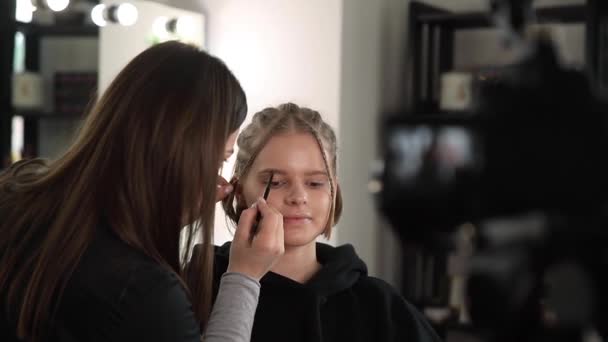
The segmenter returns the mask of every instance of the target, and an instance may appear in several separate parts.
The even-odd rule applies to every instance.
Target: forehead
[[[304,171],[325,170],[325,165],[322,153],[319,145],[314,137],[308,133],[285,133],[271,137],[263,148],[259,153],[252,166],[252,171],[257,172],[264,169],[271,168],[281,169],[285,171]]]

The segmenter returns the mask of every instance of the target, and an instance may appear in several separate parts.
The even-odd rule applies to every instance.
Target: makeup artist
[[[222,341],[249,341],[260,289],[259,279],[270,269],[284,250],[282,216],[262,199],[241,214],[230,254],[230,265],[222,278],[218,295],[212,309],[213,221],[215,202],[231,191],[229,184],[218,184],[218,170],[223,160],[232,153],[234,141],[247,110],[245,94],[235,77],[221,61],[193,47],[175,42],[158,44],[139,54],[122,70],[90,112],[76,141],[63,156],[49,164],[40,160],[17,162],[0,176],[0,341],[201,341]],[[198,237],[203,242],[197,255],[198,272],[185,272],[185,257]],[[249,240],[257,212],[262,216],[255,239]]]

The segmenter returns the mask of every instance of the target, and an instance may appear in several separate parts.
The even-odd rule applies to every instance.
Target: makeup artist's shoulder
[[[174,275],[168,270],[150,257],[130,246],[105,229],[99,228],[96,237],[83,256],[74,274],[74,278],[92,286],[106,288],[110,285],[119,289],[122,287],[135,285],[144,286],[149,284],[146,280],[153,279],[157,280],[161,279],[171,282]]]
[[[183,291],[176,275],[148,256],[132,248],[111,234],[100,229],[98,237],[90,246],[83,256],[71,279],[69,286],[72,291],[67,291],[66,300],[66,307],[72,306],[76,309],[83,306],[82,302],[91,301],[91,311],[100,298],[121,308],[133,308],[152,297],[160,296],[165,299],[165,294],[174,291]]]

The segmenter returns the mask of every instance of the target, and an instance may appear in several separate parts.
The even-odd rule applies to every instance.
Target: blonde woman
[[[232,183],[236,189],[222,202],[228,217],[235,222],[243,210],[249,206],[263,193],[270,174],[274,174],[267,202],[283,215],[285,253],[261,281],[262,288],[252,334],[252,342],[271,341],[438,341],[438,337],[420,313],[403,299],[392,287],[382,280],[368,276],[365,263],[359,258],[351,245],[335,247],[315,242],[318,236],[330,237],[334,225],[338,222],[342,209],[342,199],[337,174],[337,146],[335,133],[316,111],[289,103],[265,109],[255,115],[251,124],[242,129],[237,141],[239,149]],[[216,285],[229,263],[230,243],[216,249]]]

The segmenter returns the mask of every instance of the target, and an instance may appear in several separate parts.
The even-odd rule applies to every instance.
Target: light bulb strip
[[[91,12],[91,16],[94,23],[99,26],[105,26],[109,23],[115,23],[125,26],[130,26],[135,24],[138,19],[138,11],[136,6],[128,2],[124,2],[119,4],[105,5],[102,4],[95,6]]]

